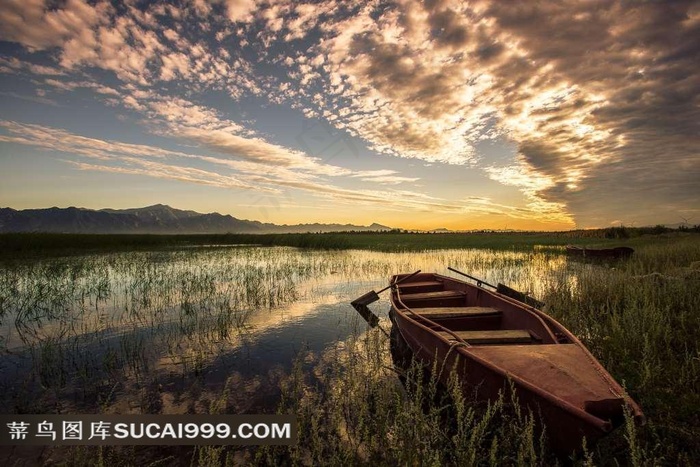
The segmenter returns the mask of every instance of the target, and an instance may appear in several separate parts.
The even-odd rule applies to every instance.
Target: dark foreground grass
[[[648,418],[648,424],[637,431],[639,436],[634,449],[628,452],[630,462],[635,465],[700,465],[700,239],[689,237],[670,242],[659,242],[640,246],[630,260],[616,264],[612,267],[593,268],[580,277],[577,289],[563,282],[552,287],[544,298],[549,304],[549,313],[561,321],[585,343],[617,380],[625,384],[631,394],[640,404]],[[625,444],[623,440],[613,438],[606,446],[614,452],[622,447],[615,442]]]

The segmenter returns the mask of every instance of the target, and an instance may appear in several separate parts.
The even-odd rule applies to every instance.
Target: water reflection
[[[495,252],[484,250],[449,250],[403,253],[384,253],[361,251],[308,251],[291,248],[239,247],[158,252],[135,252],[38,261],[0,267],[0,411],[50,413],[56,410],[90,412],[98,411],[183,413],[211,411],[223,394],[228,394],[225,411],[274,411],[282,378],[290,372],[297,356],[303,354],[302,368],[320,381],[324,366],[341,364],[341,349],[359,351],[355,343],[364,336],[367,326],[348,303],[364,293],[384,287],[391,275],[419,269],[457,276],[446,269],[449,265],[494,284],[502,282],[540,297],[551,284],[566,283],[575,288],[577,270],[588,266],[568,264],[562,255],[549,252]],[[389,329],[387,294],[371,306],[385,329]]]

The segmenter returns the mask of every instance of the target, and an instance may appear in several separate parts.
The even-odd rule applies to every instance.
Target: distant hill
[[[0,232],[36,232],[122,234],[132,233],[165,234],[232,233],[291,233],[349,231],[383,231],[391,228],[376,223],[369,226],[360,226],[349,224],[318,224],[278,225],[238,219],[232,216],[215,213],[204,214],[193,211],[179,210],[166,205],[158,204],[149,207],[118,210],[114,209],[94,210],[74,207],[18,210],[7,208],[0,208]]]

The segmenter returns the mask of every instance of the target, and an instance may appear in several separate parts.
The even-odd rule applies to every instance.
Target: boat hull
[[[499,372],[475,358],[458,350],[450,349],[450,345],[434,340],[426,333],[415,329],[411,330],[408,323],[401,324],[402,319],[392,310],[400,334],[416,358],[427,368],[432,369],[435,362],[441,362],[439,380],[446,385],[453,370],[459,375],[462,391],[465,397],[475,397],[481,401],[496,401],[502,393],[507,398],[512,387],[516,390],[517,401],[523,409],[532,410],[537,422],[545,426],[545,433],[551,447],[558,453],[567,455],[581,447],[584,436],[589,443],[594,442],[604,436],[612,430],[613,426],[608,423],[582,423],[580,419],[550,400],[542,397],[530,388],[509,378],[506,373]]]
[[[565,455],[581,448],[584,437],[589,445],[613,430],[622,420],[624,392],[576,338],[558,323],[545,314],[505,296],[443,276],[433,275],[443,281],[452,281],[449,287],[465,293],[465,310],[470,310],[471,315],[449,314],[456,309],[453,301],[445,305],[437,290],[429,293],[399,295],[396,290],[392,294],[392,306],[390,314],[393,324],[415,357],[428,368],[436,368],[441,382],[447,384],[452,371],[456,371],[465,397],[475,396],[481,401],[495,401],[503,393],[515,389],[518,402],[522,407],[531,410],[537,422],[541,422],[553,451]],[[477,328],[488,333],[498,332],[499,323],[483,310],[496,307],[503,313],[499,320],[510,324],[507,328],[520,327],[527,328],[532,335],[537,337],[537,345],[524,344],[506,345],[471,345],[456,338],[467,330]],[[633,415],[643,422],[643,415],[634,402],[627,400]],[[424,275],[417,279],[425,282],[430,276]],[[437,298],[431,303],[426,302],[431,295]],[[406,302],[419,305],[410,307]],[[430,313],[431,319],[422,310]]]

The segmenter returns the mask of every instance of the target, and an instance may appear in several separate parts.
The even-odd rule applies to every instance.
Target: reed
[[[44,258],[50,256],[69,256],[90,253],[129,251],[169,251],[196,246],[201,247],[231,245],[286,246],[309,249],[332,250],[359,249],[390,252],[403,251],[422,251],[430,249],[483,248],[503,250],[530,251],[543,248],[553,251],[560,251],[567,244],[595,247],[610,247],[622,245],[643,245],[652,240],[696,236],[700,231],[700,225],[692,228],[671,229],[667,228],[622,228],[564,231],[560,232],[484,231],[438,233],[403,231],[399,229],[379,232],[339,232],[317,233],[261,234],[179,234],[175,235],[117,234],[0,233],[0,261],[13,261],[28,258]]]
[[[301,350],[288,368],[270,377],[276,386],[268,389],[279,402],[266,410],[297,414],[301,441],[292,447],[201,448],[174,452],[157,449],[145,452],[124,448],[74,448],[61,453],[67,464],[87,465],[99,458],[106,464],[132,464],[136,458],[165,463],[175,460],[212,465],[247,462],[297,464],[438,464],[539,465],[570,462],[553,458],[535,428],[538,414],[518,410],[509,394],[486,406],[458,392],[456,382],[442,388],[415,363],[397,372],[390,358],[389,342],[380,332],[368,332],[346,303],[352,298],[384,284],[390,275],[418,269],[444,271],[448,264],[493,283],[502,282],[531,293],[548,304],[545,310],[575,333],[642,406],[650,423],[636,428],[631,422],[594,446],[586,446],[573,464],[696,465],[700,462],[700,395],[700,242],[695,235],[666,234],[654,237],[629,239],[637,250],[631,259],[613,264],[570,261],[556,248],[490,250],[486,249],[429,249],[393,252],[247,247],[118,252],[4,262],[0,267],[0,364],[6,376],[0,379],[0,411],[30,413],[124,411],[138,412],[184,410],[199,413],[229,413],[243,410],[245,397],[261,390],[261,374],[248,381],[238,375],[216,382],[210,378],[218,358],[228,355],[257,330],[258,323],[299,303],[333,302],[338,323],[350,320],[356,330],[322,351]],[[388,328],[383,301],[377,304],[383,326]]]
[[[535,435],[535,415],[519,410],[515,397],[502,397],[490,404],[479,404],[463,395],[453,372],[449,388],[441,386],[435,377],[413,360],[402,372],[403,385],[398,382],[395,373],[387,364],[388,342],[382,334],[374,332],[363,336],[356,336],[321,358],[322,376],[314,385],[302,368],[305,357],[301,354],[293,371],[285,382],[280,412],[295,413],[298,417],[300,441],[296,447],[264,447],[257,450],[255,459],[259,465],[277,465],[285,462],[330,465],[364,464],[381,465],[500,465],[514,463],[521,465],[538,465],[556,460],[544,451],[544,440]]]

